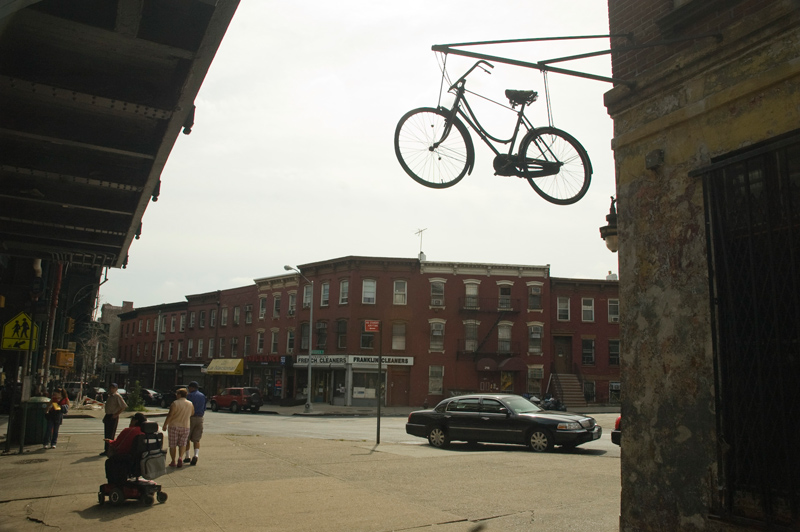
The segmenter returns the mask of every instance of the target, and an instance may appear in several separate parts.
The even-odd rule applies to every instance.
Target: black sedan
[[[454,397],[442,401],[434,409],[411,412],[405,429],[408,434],[426,438],[433,447],[445,447],[452,441],[507,443],[528,445],[531,450],[537,452],[551,451],[555,445],[570,448],[601,438],[602,430],[592,417],[569,413],[543,410],[521,396],[508,394],[480,394]]]

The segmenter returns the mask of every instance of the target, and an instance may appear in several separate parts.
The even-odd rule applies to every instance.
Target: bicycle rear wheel
[[[454,185],[462,179],[471,168],[474,157],[473,147],[466,127],[458,120],[453,121],[447,136],[443,138],[448,125],[450,113],[444,110],[432,108],[418,108],[407,113],[401,118],[396,128],[394,142],[396,156],[404,171],[417,182],[430,188],[446,188]]]
[[[523,163],[524,175],[533,189],[545,200],[558,205],[568,205],[579,201],[588,191],[592,172],[591,163],[587,152],[579,142],[566,132],[550,127],[532,130],[523,140],[520,150],[520,156]]]

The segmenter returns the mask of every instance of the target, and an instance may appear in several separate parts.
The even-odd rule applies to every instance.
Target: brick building
[[[154,364],[157,369],[157,387],[164,388],[198,379],[212,393],[228,385],[258,386],[269,401],[304,401],[308,390],[308,350],[312,357],[312,401],[350,406],[375,405],[381,381],[385,391],[385,404],[393,406],[432,404],[451,394],[479,391],[503,391],[522,394],[552,394],[575,406],[619,401],[619,343],[616,281],[550,279],[549,266],[433,262],[415,259],[348,256],[299,266],[301,272],[255,279],[253,285],[186,296],[187,301],[139,309],[121,315],[120,359],[131,363],[131,376],[151,382]],[[555,347],[568,347],[569,364],[556,364]],[[380,321],[379,332],[368,331],[364,322]],[[162,339],[156,346],[155,332],[160,315]],[[309,349],[309,322],[313,304],[312,344]],[[566,300],[567,315],[559,315],[561,299]],[[383,380],[378,373],[379,354],[383,365]],[[152,354],[156,349],[161,354],[155,365]]]
[[[612,38],[613,76],[624,81],[605,94],[606,105],[613,120],[618,208],[623,396],[622,403],[623,430],[621,530],[800,530],[800,463],[797,459],[798,424],[785,418],[800,402],[797,380],[800,375],[800,150],[800,11],[794,0],[608,0],[610,33],[631,36]]]

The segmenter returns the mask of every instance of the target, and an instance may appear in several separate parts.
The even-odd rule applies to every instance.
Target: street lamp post
[[[284,269],[288,271],[294,271],[307,282],[310,284],[311,295],[309,323],[308,330],[308,351],[307,374],[307,394],[306,403],[304,408],[306,413],[310,413],[312,410],[311,398],[312,388],[312,337],[313,318],[314,298],[314,283],[303,275],[300,270],[289,265],[285,265]]]

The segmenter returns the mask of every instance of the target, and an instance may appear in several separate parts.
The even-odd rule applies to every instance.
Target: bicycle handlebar
[[[468,75],[482,64],[484,64],[490,68],[494,69],[494,65],[484,60],[479,60],[456,81],[448,90],[449,91],[457,87],[461,83],[463,83]],[[482,67],[481,67],[486,73],[491,74],[491,72]]]

